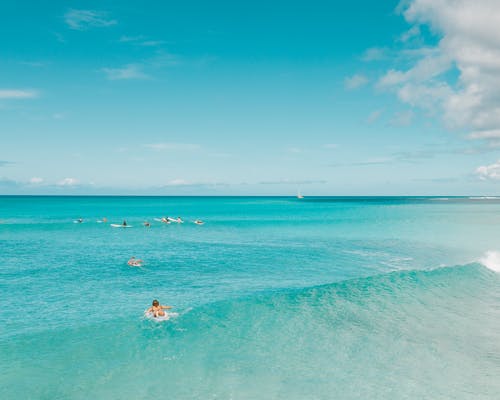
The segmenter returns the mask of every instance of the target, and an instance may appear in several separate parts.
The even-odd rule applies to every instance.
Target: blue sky
[[[438,0],[380,1],[319,1],[182,1],[101,1],[1,2],[0,7],[0,183],[0,194],[41,194],[294,195],[299,188],[304,195],[498,195],[500,132],[500,104],[495,77],[500,70],[499,38],[495,33],[500,19],[500,7],[493,1]]]

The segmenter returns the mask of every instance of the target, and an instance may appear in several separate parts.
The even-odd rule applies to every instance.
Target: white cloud
[[[166,183],[165,186],[187,186],[191,185],[189,182],[183,179],[177,178],[178,179],[174,179]]]
[[[482,180],[499,180],[500,178],[500,161],[499,159],[496,163],[486,166],[481,166],[477,168],[475,172],[479,177]]]
[[[420,34],[420,27],[417,25],[413,26],[409,29],[409,30],[405,32],[400,36],[399,40],[403,42],[406,42],[415,37],[418,37]]]
[[[0,99],[23,99],[34,98],[38,97],[38,92],[33,90],[29,90],[9,89],[0,89]]]
[[[43,183],[44,179],[39,177],[32,177],[29,181],[30,184],[39,184]]]
[[[200,150],[201,146],[197,144],[181,143],[155,143],[151,144],[144,144],[143,147],[149,148],[149,149],[157,151],[164,151],[162,150],[171,151],[175,150],[190,151]]]
[[[369,80],[366,76],[358,74],[356,74],[350,77],[346,77],[344,80],[344,85],[346,89],[351,90],[356,89],[367,84]]]
[[[79,182],[77,179],[68,177],[63,179],[57,183],[57,186],[62,186],[66,187],[75,186],[79,184]]]
[[[177,188],[181,190],[185,188],[187,189],[200,188],[208,188],[215,189],[219,186],[227,186],[232,185],[228,183],[215,181],[211,182],[190,182],[186,180],[179,178],[171,180],[162,186],[162,187],[166,188],[173,187]]]
[[[390,69],[378,82],[379,87],[394,90],[402,102],[441,114],[444,122],[451,129],[473,132],[468,136],[472,139],[499,139],[498,130],[500,126],[500,84],[500,36],[497,31],[500,24],[500,9],[498,0],[409,0],[402,7],[404,16],[416,33],[416,26],[427,25],[439,38],[438,44],[432,48],[413,49],[413,58],[408,69]],[[450,77],[450,73],[458,72],[458,78],[455,83]]]
[[[302,180],[282,179],[278,179],[280,180],[262,181],[257,183],[260,185],[301,185],[320,184],[325,184],[328,182],[325,180]]]
[[[367,121],[369,124],[373,123],[379,119],[383,112],[383,110],[373,110],[375,111],[371,112],[367,118]]]
[[[154,47],[159,46],[165,43],[164,41],[160,40],[156,40],[148,39],[144,36],[143,35],[135,36],[127,36],[125,35],[120,37],[119,42],[126,43],[128,43],[140,46],[150,47]]]
[[[500,139],[500,129],[490,129],[492,130],[474,131],[469,135],[469,138],[474,139]]]
[[[392,126],[399,127],[403,127],[411,125],[414,115],[413,111],[409,110],[406,111],[398,112],[394,114],[393,118],[390,120],[389,124]]]
[[[108,80],[117,80],[138,79],[147,79],[150,77],[142,71],[140,66],[136,64],[130,64],[120,68],[102,68],[102,71],[106,73]]]
[[[361,56],[362,61],[368,62],[373,61],[377,61],[381,60],[385,58],[387,54],[387,49],[373,47],[375,48],[370,48],[366,50],[362,57]]]
[[[106,27],[111,26],[117,24],[117,21],[109,18],[108,14],[106,12],[91,10],[81,10],[71,9],[64,16],[66,24],[72,29],[79,30],[85,30],[94,27]]]
[[[40,68],[44,67],[48,65],[48,63],[39,61],[20,61],[19,64],[27,66],[36,68]]]

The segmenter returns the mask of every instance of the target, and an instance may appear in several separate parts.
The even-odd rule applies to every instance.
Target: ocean
[[[388,399],[500,399],[500,197],[304,197],[126,197],[0,196],[0,399]],[[173,316],[167,321],[148,320],[143,313],[154,299],[173,307]],[[154,218],[182,216],[184,223],[163,224]],[[126,265],[132,255],[145,261],[140,269]],[[131,228],[112,228],[110,224],[121,224],[124,219]],[[192,223],[196,219],[204,220],[204,226]]]

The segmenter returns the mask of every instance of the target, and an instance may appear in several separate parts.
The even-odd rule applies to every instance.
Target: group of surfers
[[[179,223],[180,224],[185,222],[183,221],[181,217],[173,218],[166,216],[168,217],[163,217],[160,219],[154,219],[162,223],[169,224],[173,222],[175,223]],[[198,225],[202,225],[204,224],[203,220],[197,219],[192,222]],[[148,221],[144,221],[142,226],[149,227],[151,226],[151,223]],[[106,223],[109,221],[105,217],[98,221],[98,222],[102,223]],[[126,227],[128,226],[127,221],[123,219],[121,226]],[[74,222],[79,223],[83,223],[83,218],[79,218]]]

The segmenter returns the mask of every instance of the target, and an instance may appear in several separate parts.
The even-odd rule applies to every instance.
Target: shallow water
[[[374,198],[218,198],[106,197],[0,197],[0,247],[4,261],[0,270],[1,307],[0,354],[0,399],[77,399],[90,398],[109,399],[166,397],[178,399],[330,399],[394,399],[496,399],[500,390],[500,284],[497,230],[500,222],[500,199]],[[142,318],[142,312],[154,298],[174,306],[178,316],[161,323]],[[152,218],[181,215],[187,223],[163,225]],[[95,222],[104,217],[118,225],[124,218],[134,228],[122,229]],[[145,260],[144,268],[131,268],[125,263],[133,255]],[[189,222],[198,218],[207,222],[202,227]],[[153,223],[150,229],[141,225],[146,219]],[[72,223],[81,216],[83,224]]]

